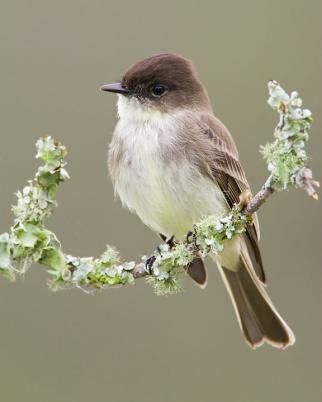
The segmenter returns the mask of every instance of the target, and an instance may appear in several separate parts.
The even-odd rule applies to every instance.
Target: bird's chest
[[[143,222],[154,230],[168,236],[175,235],[180,238],[189,230],[195,222],[204,216],[216,212],[221,213],[223,209],[223,196],[217,185],[208,178],[202,175],[198,168],[191,163],[188,156],[184,157],[175,141],[176,135],[172,131],[174,127],[148,123],[141,125],[118,125],[110,150],[110,161],[114,166],[114,180],[115,190],[124,205],[136,212]]]

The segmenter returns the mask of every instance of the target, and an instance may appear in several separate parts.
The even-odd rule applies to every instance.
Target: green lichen
[[[308,132],[311,126],[312,118],[311,112],[307,109],[301,109],[302,101],[299,97],[297,92],[292,92],[290,96],[275,82],[271,81],[268,85],[270,96],[268,102],[271,107],[280,114],[280,119],[274,134],[276,139],[273,143],[269,143],[261,148],[261,152],[268,165],[268,169],[272,177],[271,185],[276,190],[285,190],[290,186],[296,184],[296,173],[308,164],[308,158],[305,149],[305,144],[309,137]]]
[[[209,216],[204,219],[195,225],[195,232],[196,242],[201,252],[204,256],[211,252],[218,254],[224,249],[224,241],[244,232],[249,224],[252,223],[252,218],[248,216],[243,215],[238,207],[239,206],[234,206],[229,214],[220,218],[213,216]]]
[[[172,272],[174,273],[165,279],[159,279],[159,278],[152,275],[147,277],[147,283],[151,285],[154,290],[155,294],[159,296],[164,296],[171,295],[179,293],[183,290],[183,280],[182,275],[178,272]]]

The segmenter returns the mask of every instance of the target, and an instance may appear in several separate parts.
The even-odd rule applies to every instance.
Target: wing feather
[[[209,162],[209,167],[212,174],[223,192],[230,207],[239,202],[239,197],[242,191],[250,189],[245,173],[239,161],[237,149],[235,144],[227,128],[217,119],[214,116],[210,115],[202,120],[201,129],[204,136],[210,140],[211,148],[213,156]],[[264,271],[258,242],[259,240],[259,229],[257,217],[255,213],[254,218],[254,224],[249,226],[244,236],[247,247],[254,269],[260,280],[265,284],[266,278]]]

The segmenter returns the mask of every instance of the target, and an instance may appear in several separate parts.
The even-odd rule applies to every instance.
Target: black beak
[[[100,88],[102,91],[106,91],[116,93],[122,94],[124,95],[129,94],[129,89],[121,85],[122,84],[118,82],[116,83],[108,84],[104,85]]]

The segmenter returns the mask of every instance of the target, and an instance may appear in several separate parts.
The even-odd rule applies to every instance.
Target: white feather
[[[117,166],[115,177],[115,190],[124,205],[137,214],[145,224],[155,231],[168,236],[175,235],[178,239],[185,235],[199,219],[210,214],[221,214],[227,211],[226,201],[218,185],[204,175],[187,159],[179,161],[170,158],[166,161],[161,156],[163,147],[167,147],[175,142],[177,129],[176,123],[178,117],[187,111],[180,110],[172,114],[163,114],[159,111],[139,103],[135,100],[119,96],[118,111],[120,118],[114,133],[113,141],[122,142],[123,146],[122,157]]]

